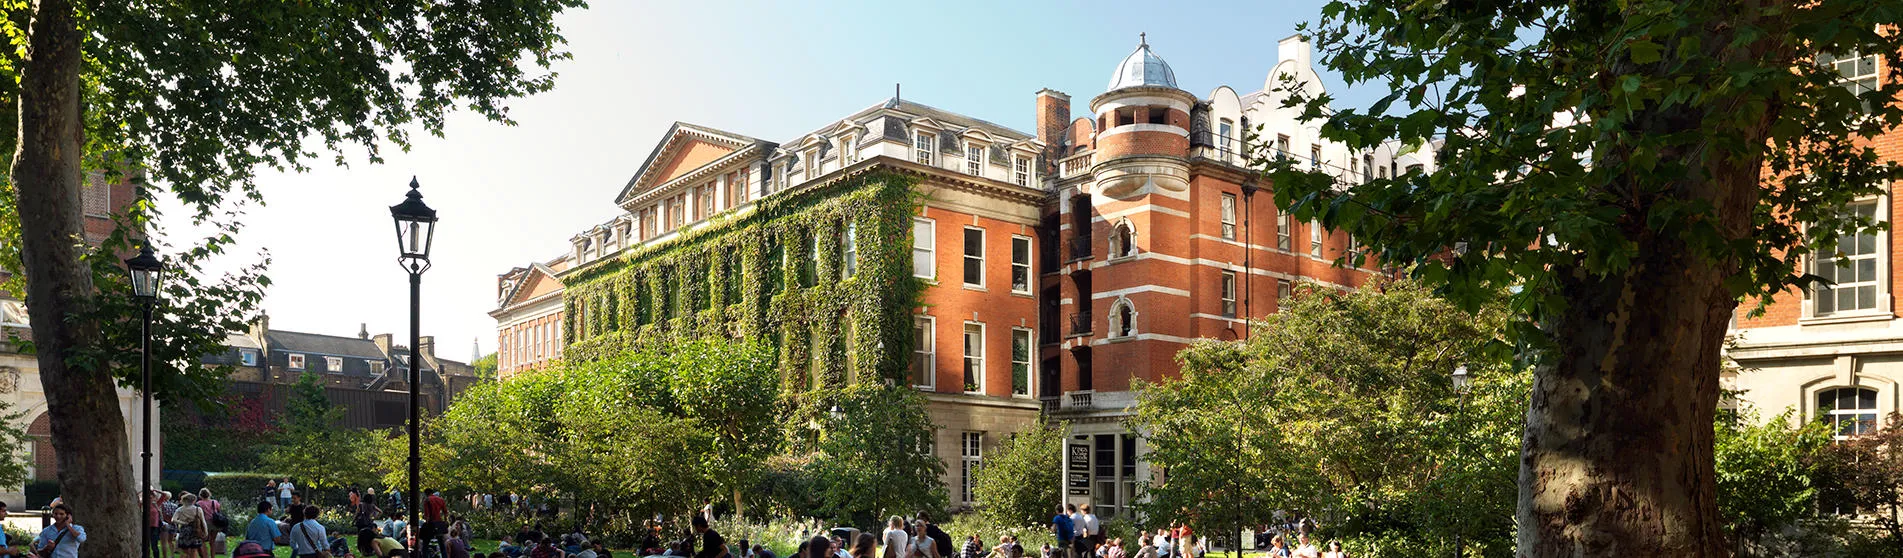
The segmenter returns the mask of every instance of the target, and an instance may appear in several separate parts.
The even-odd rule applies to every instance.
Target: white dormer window
[[[241,353],[241,361],[244,366],[258,366],[259,362],[259,354],[257,351],[249,350],[243,350]]]
[[[849,138],[843,138],[837,141],[837,149],[839,154],[840,166],[843,167],[857,161],[855,155],[852,149],[852,140]]]
[[[985,152],[985,147],[974,142],[967,142],[967,154],[966,161],[968,174],[982,176]]]
[[[1029,187],[1030,167],[1030,158],[1022,156],[1018,156],[1014,158],[1014,183],[1021,186]]]
[[[287,356],[287,363],[289,368],[293,370],[305,370],[305,355],[292,353]]]
[[[386,365],[385,361],[379,360],[365,360],[369,367],[372,375],[383,375],[386,371]]]
[[[343,367],[343,359],[340,357],[325,357],[326,367],[327,370],[333,372],[341,372]]]
[[[933,165],[935,151],[936,139],[934,132],[922,129],[915,132],[915,158],[916,162],[926,165]]]
[[[821,173],[821,163],[818,149],[807,150],[805,157],[806,162],[805,171],[805,179],[810,180],[818,177]]]

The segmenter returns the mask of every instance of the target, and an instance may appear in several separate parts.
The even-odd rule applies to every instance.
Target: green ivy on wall
[[[782,392],[809,411],[831,390],[855,381],[905,381],[912,345],[911,310],[919,305],[923,284],[911,274],[911,217],[917,213],[916,177],[881,169],[811,189],[758,200],[751,213],[722,217],[679,238],[591,264],[566,278],[564,306],[565,359],[593,360],[654,345],[710,338],[766,339],[777,348]],[[843,277],[842,268],[849,233],[857,262],[851,277]]]

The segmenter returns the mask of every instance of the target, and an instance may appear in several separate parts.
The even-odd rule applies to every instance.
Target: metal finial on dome
[[[1140,42],[1140,46],[1147,47],[1147,43],[1146,32],[1139,32]]]

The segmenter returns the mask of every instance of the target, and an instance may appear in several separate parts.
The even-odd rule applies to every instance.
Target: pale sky
[[[410,153],[385,148],[386,164],[317,168],[306,174],[266,173],[258,179],[268,206],[250,208],[234,266],[260,247],[271,251],[270,286],[265,303],[274,329],[349,336],[366,322],[370,332],[408,337],[408,295],[387,207],[401,201],[412,175],[440,218],[430,271],[423,276],[423,335],[436,335],[439,356],[470,360],[474,340],[485,354],[495,350],[496,276],[516,266],[554,258],[569,249],[568,238],[619,213],[613,199],[674,121],[685,121],[781,143],[889,98],[899,82],[907,99],[1034,133],[1034,93],[1045,87],[1069,93],[1078,117],[1107,83],[1116,64],[1136,47],[1139,32],[1147,32],[1152,49],[1172,66],[1180,86],[1200,97],[1225,84],[1244,94],[1260,89],[1276,58],[1276,41],[1294,33],[1297,23],[1317,19],[1322,2],[1312,0],[1238,3],[1072,2],[795,3],[746,1],[673,3],[596,0],[590,9],[564,14],[558,21],[574,59],[558,64],[554,91],[509,103],[518,127],[501,126],[467,113],[451,116],[442,139],[418,133]],[[1323,70],[1324,84],[1341,99],[1336,106],[1363,106],[1380,96],[1367,87],[1344,95],[1338,77]]]

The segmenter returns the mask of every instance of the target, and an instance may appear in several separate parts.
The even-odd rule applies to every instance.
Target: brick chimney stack
[[[1065,135],[1072,120],[1070,104],[1070,96],[1064,93],[1046,88],[1037,92],[1037,138],[1053,151],[1065,142]]]
[[[433,336],[420,336],[418,339],[419,346],[415,352],[425,358],[424,363],[434,363],[436,356],[434,352],[434,340]]]

